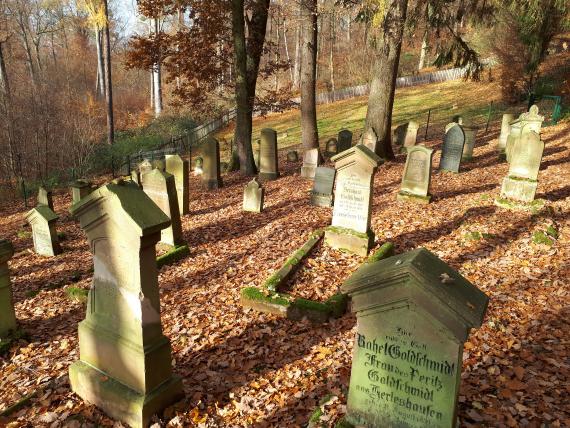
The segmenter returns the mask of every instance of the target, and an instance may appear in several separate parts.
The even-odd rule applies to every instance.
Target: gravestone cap
[[[369,310],[382,306],[388,306],[404,300],[412,301],[417,306],[422,308],[434,318],[439,320],[457,335],[459,340],[465,341],[469,329],[481,326],[489,300],[486,294],[481,291],[456,271],[431,252],[422,247],[412,251],[376,262],[363,264],[341,287],[342,292],[348,294],[353,298],[352,303],[354,312]],[[355,296],[366,294],[366,298],[359,299]],[[445,313],[452,313],[454,319],[450,319]],[[458,321],[465,327],[457,326]]]
[[[335,168],[339,169],[338,168],[353,162],[352,157],[355,156],[371,166],[371,167],[375,169],[385,161],[366,146],[362,144],[358,144],[332,157],[331,161],[335,163]]]
[[[25,216],[27,221],[33,220],[34,216],[40,214],[43,219],[49,223],[54,221],[58,219],[58,215],[51,210],[48,206],[44,205],[38,205],[38,206],[29,211]]]
[[[0,240],[0,264],[6,263],[7,261],[11,259],[14,253],[14,249],[12,243],[8,240]]]

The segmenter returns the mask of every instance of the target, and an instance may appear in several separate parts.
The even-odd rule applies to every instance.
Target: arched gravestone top
[[[441,169],[457,173],[459,170],[465,142],[465,134],[461,126],[457,124],[453,124],[449,128],[444,136],[444,138],[440,163],[440,169]]]
[[[264,196],[264,190],[261,184],[254,178],[245,186],[244,191],[243,204],[242,208],[244,211],[255,212],[263,212]]]
[[[340,153],[351,148],[352,144],[353,134],[350,130],[344,129],[339,132],[338,137],[338,153]]]
[[[426,203],[430,200],[429,196],[429,191],[431,180],[431,169],[434,150],[427,148],[423,145],[413,146],[408,148],[406,162],[402,179],[401,189],[399,195],[416,197],[420,198],[424,198]]]

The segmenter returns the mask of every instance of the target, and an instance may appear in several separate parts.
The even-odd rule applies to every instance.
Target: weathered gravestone
[[[326,153],[328,156],[332,156],[338,153],[338,144],[337,139],[333,138],[330,138],[327,142],[325,147]]]
[[[157,169],[161,171],[165,171],[165,161],[162,159],[153,159],[151,162],[151,164],[153,169]]]
[[[13,247],[10,241],[6,240],[0,240],[0,345],[3,338],[6,338],[10,332],[16,330],[17,324],[13,303],[10,275],[8,264],[8,261],[12,258],[14,251]]]
[[[287,152],[287,161],[290,162],[297,162],[299,159],[298,152],[294,150]]]
[[[25,216],[25,218],[32,228],[32,233],[35,252],[40,255],[51,256],[55,256],[61,253],[61,250],[56,229],[56,222],[59,217],[48,207],[44,205],[40,205],[28,212]]]
[[[71,183],[70,187],[72,196],[72,204],[74,204],[83,198],[90,194],[93,189],[91,183],[86,180],[78,179]]]
[[[333,248],[343,249],[365,257],[374,242],[374,234],[370,227],[371,221],[372,189],[373,178],[378,166],[383,162],[381,158],[364,145],[360,144],[335,156],[331,160],[335,163],[336,175],[336,187],[334,196],[335,200],[332,221],[332,225],[327,228],[325,234],[325,243]]]
[[[401,189],[397,196],[397,200],[408,200],[426,204],[430,202],[431,198],[429,192],[431,180],[431,173],[432,159],[434,151],[422,145],[409,147],[407,151],[407,157],[402,180]]]
[[[501,129],[497,148],[499,152],[499,157],[504,157],[505,153],[508,135],[510,134],[511,128],[511,123],[514,119],[514,114],[503,114],[502,118]]]
[[[145,175],[144,185],[143,190],[150,198],[170,219],[171,225],[163,229],[161,233],[161,243],[173,246],[179,245],[183,242],[182,233],[181,222],[174,176],[168,173],[160,171],[159,169],[155,169]]]
[[[312,149],[306,150],[303,156],[303,163],[301,169],[301,176],[313,180],[318,166],[320,154],[319,155],[319,149]]]
[[[189,214],[189,163],[187,160],[183,160],[178,154],[165,155],[165,170],[174,176],[180,214],[183,215]]]
[[[542,123],[543,123],[545,117],[538,114],[538,106],[532,105],[528,112],[521,114],[516,121],[511,122],[511,132],[507,138],[506,149],[506,158],[509,163],[510,161],[513,147],[516,141],[525,133],[533,131],[540,135]]]
[[[443,143],[442,152],[440,163],[440,169],[452,172],[458,173],[460,167],[465,141],[465,135],[461,126],[455,123],[449,127],[449,128],[445,134]]]
[[[131,181],[136,184],[141,188],[142,188],[141,174],[140,173],[138,170],[135,169],[131,171]]]
[[[195,175],[202,175],[203,173],[203,159],[202,157],[198,157],[195,161],[194,172]]]
[[[69,374],[72,390],[86,401],[99,407],[114,419],[121,420],[136,428],[148,426],[152,415],[184,396],[181,378],[172,375],[170,342],[162,333],[155,247],[160,238],[160,231],[170,225],[169,219],[144,192],[132,183],[117,182],[101,187],[69,210],[80,219],[81,226],[87,235],[94,262],[93,282],[88,297],[86,319],[79,323],[80,360],[70,366]]]
[[[365,146],[371,150],[372,152],[376,153],[377,149],[378,139],[377,135],[375,131],[372,127],[369,127],[364,133],[361,138],[362,139],[361,144]]]
[[[244,189],[243,206],[243,211],[256,212],[262,212],[264,203],[264,194],[265,190],[260,183],[259,184],[255,178],[246,185]]]
[[[338,153],[340,153],[351,148],[352,147],[352,143],[353,133],[349,130],[344,129],[346,130],[342,130],[338,133],[337,144],[337,149]]]
[[[37,203],[39,205],[43,205],[48,206],[49,209],[53,211],[54,210],[53,199],[53,195],[51,190],[48,190],[42,186],[40,186],[38,190]]]
[[[209,137],[202,145],[203,166],[202,179],[204,184],[207,189],[216,189],[222,187],[223,184],[220,171],[220,162],[219,143],[215,138]]]
[[[410,121],[410,122],[400,125],[396,128],[394,132],[395,138],[395,143],[399,146],[404,150],[415,145],[417,140],[417,133],[419,128],[419,124],[414,121]]]
[[[476,136],[478,129],[477,127],[473,126],[461,125],[464,132],[465,137],[465,141],[463,150],[462,155],[462,160],[467,162],[473,160],[473,155],[474,149],[476,142]]]
[[[275,130],[267,128],[261,130],[261,138],[259,160],[259,178],[261,181],[276,180],[279,176],[277,142],[277,134]]]
[[[153,165],[149,159],[144,159],[138,166],[139,174],[140,172],[141,177],[145,174],[152,171],[153,169]]]
[[[330,207],[332,206],[332,199],[334,183],[336,172],[335,168],[321,167],[317,167],[311,195],[311,204],[315,206]]]
[[[458,393],[460,387],[463,347],[471,328],[481,326],[488,304],[488,297],[476,287],[436,256],[422,248],[376,262],[363,264],[340,288],[351,297],[353,310],[357,317],[357,330],[353,353],[351,376],[347,404],[347,420],[356,426],[382,428],[386,427],[451,428],[456,426]]]
[[[529,203],[533,201],[537,190],[539,170],[544,148],[544,143],[540,138],[539,134],[533,131],[525,133],[513,143],[508,174],[503,180],[501,191],[501,198],[525,203]]]

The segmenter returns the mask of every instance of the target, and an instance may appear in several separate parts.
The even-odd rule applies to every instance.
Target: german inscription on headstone
[[[317,206],[328,207],[332,207],[332,199],[334,183],[336,172],[335,168],[321,167],[317,167],[311,195],[311,204]]]
[[[38,205],[44,205],[51,209],[50,210],[54,211],[53,198],[52,191],[47,189],[42,186],[40,186],[38,190],[38,194],[37,201]]]
[[[204,184],[207,189],[216,189],[223,186],[220,170],[220,162],[219,143],[215,138],[209,137],[202,145],[203,166],[202,179]]]
[[[351,148],[352,147],[352,143],[353,133],[349,130],[344,129],[340,131],[337,138],[338,142],[337,145],[338,153],[340,153]]]
[[[61,250],[56,229],[56,222],[59,217],[46,205],[40,205],[28,212],[25,216],[26,221],[31,225],[35,252],[40,255],[51,256],[55,256],[61,253]]]
[[[400,191],[397,196],[398,200],[409,200],[422,203],[429,203],[431,199],[429,191],[431,180],[431,168],[432,164],[433,150],[429,149],[422,145],[409,147]]]
[[[458,396],[461,378],[463,346],[472,328],[481,326],[488,304],[488,297],[476,287],[432,253],[422,248],[376,262],[363,264],[340,288],[351,297],[353,310],[357,317],[357,331],[354,345],[350,383],[347,404],[347,420],[354,425],[365,427],[451,428],[456,426]]]
[[[440,169],[456,173],[459,172],[465,141],[465,135],[461,126],[457,124],[453,124],[447,131],[444,137],[442,152],[440,163]]]
[[[274,180],[279,177],[277,142],[277,132],[272,129],[266,128],[261,130],[260,156],[259,159],[259,178],[261,181]]]
[[[0,346],[2,342],[2,338],[6,338],[10,332],[17,328],[17,323],[14,309],[8,261],[12,258],[14,251],[13,247],[10,241],[6,240],[0,240]]]
[[[165,167],[166,171],[174,176],[179,207],[181,215],[189,214],[189,162],[176,154],[165,156]]]
[[[255,178],[246,185],[244,189],[243,206],[244,211],[252,212],[256,212],[258,213],[263,211],[264,199],[264,194],[265,190],[260,183],[259,184]]]

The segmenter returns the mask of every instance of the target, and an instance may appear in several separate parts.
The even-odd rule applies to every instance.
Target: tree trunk
[[[0,44],[0,88],[6,101],[9,101],[11,97],[9,81],[5,62],[4,57],[3,49],[5,41],[1,41]]]
[[[378,155],[386,159],[394,159],[391,136],[392,113],[400,54],[402,43],[404,26],[406,18],[408,0],[391,0],[382,28],[383,37],[377,41],[368,103],[364,132],[366,132],[371,128],[375,131],[379,142],[376,146],[376,151]]]
[[[333,92],[335,89],[335,84],[334,61],[334,57],[335,35],[335,18],[334,9],[331,9],[330,16],[330,26],[329,30],[330,34],[330,41],[329,64],[329,74],[331,89]],[[333,6],[334,8],[334,3]]]
[[[154,97],[154,109],[155,119],[161,116],[163,106],[162,101],[161,74],[161,60],[160,47],[158,50],[158,61],[154,64],[153,73]],[[159,37],[159,24],[158,18],[152,18],[153,29],[155,37]]]
[[[107,133],[107,138],[108,144],[112,145],[114,142],[114,123],[113,106],[112,87],[111,52],[110,37],[109,22],[108,5],[107,0],[103,0],[103,5],[105,20],[103,31],[104,31],[104,68],[105,76],[106,98]]]
[[[97,75],[96,90],[96,94],[98,98],[105,98],[105,76],[103,55],[102,40],[102,33],[101,29],[97,26],[95,26],[95,36],[97,59]]]
[[[297,26],[296,30],[295,47],[295,54],[293,76],[293,88],[298,90],[299,86],[301,65],[301,30],[302,24],[301,19],[300,6],[299,11]]]
[[[301,32],[301,120],[302,146],[304,150],[319,148],[318,134],[316,112],[316,71],[317,49],[317,0],[301,0],[301,19],[302,21]]]
[[[427,41],[428,39],[428,30],[426,26],[423,37],[422,42],[420,53],[420,57],[418,67],[418,71],[420,71],[424,68],[425,64],[425,60],[428,47]]]

